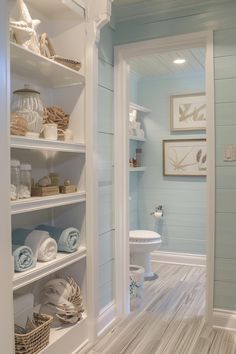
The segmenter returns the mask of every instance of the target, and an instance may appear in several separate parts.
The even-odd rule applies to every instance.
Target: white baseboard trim
[[[169,263],[174,264],[178,264],[196,266],[205,267],[206,265],[206,255],[202,255],[183,253],[168,252],[162,251],[155,251],[151,253],[153,263],[154,262]]]
[[[107,330],[116,319],[116,307],[114,302],[111,302],[104,308],[100,311],[98,321],[98,336],[99,336],[104,333],[103,332]]]
[[[222,328],[227,330],[236,331],[236,311],[231,311],[215,308],[213,311],[213,327],[218,328]]]

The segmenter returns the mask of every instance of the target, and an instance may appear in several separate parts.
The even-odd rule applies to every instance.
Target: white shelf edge
[[[78,15],[84,20],[85,18],[85,3],[81,0],[62,0],[61,2],[66,6],[72,11],[76,13]]]
[[[77,85],[85,85],[85,77],[78,72],[68,67],[34,52],[14,42],[10,42],[11,62],[11,69],[15,74],[31,77],[48,86],[57,87],[65,87]],[[55,78],[58,83],[54,83],[49,80],[50,77]],[[65,77],[69,77],[68,76],[73,78],[65,82]],[[64,78],[58,81],[58,77],[64,77]],[[35,63],[37,66],[37,70],[35,70]],[[54,77],[53,77],[52,73],[55,72]],[[45,72],[45,66],[47,69]]]
[[[65,341],[64,346],[63,344],[64,349],[67,342],[67,344],[68,349],[70,346],[70,342],[74,342],[73,339],[77,339],[76,344],[77,345],[78,343],[78,348],[79,346],[87,341],[87,316],[86,311],[83,315],[82,319],[77,323],[73,325],[65,325],[58,328],[51,328],[50,331],[50,337],[48,346],[43,349],[40,353],[41,354],[51,354],[59,353],[60,349],[60,345],[62,345],[61,341]],[[75,353],[74,350],[73,353]]]
[[[67,254],[63,253],[58,253],[56,259],[48,262],[37,262],[36,267],[24,272],[18,273],[14,273],[13,280],[13,289],[14,291],[29,284],[38,280],[67,266],[72,264],[86,257],[86,249],[83,245],[76,252]]]
[[[56,207],[84,202],[86,201],[86,193],[87,192],[83,191],[81,192],[72,193],[64,194],[59,194],[51,196],[43,197],[33,197],[26,199],[21,199],[16,201],[12,201],[11,204],[11,215],[41,210]]]
[[[130,105],[129,105],[131,109],[136,109],[138,111],[145,113],[150,113],[151,111],[150,109],[145,107],[132,102],[130,102]]]
[[[129,135],[129,140],[132,140],[145,142],[147,140],[144,138],[138,137],[133,135]]]
[[[131,172],[142,172],[146,170],[146,167],[130,167],[129,170]]]
[[[43,139],[34,139],[26,137],[18,136],[11,136],[11,148],[26,149],[33,149],[51,151],[71,152],[80,153],[85,153],[86,149],[86,145],[84,143],[70,142],[58,141],[54,141]]]

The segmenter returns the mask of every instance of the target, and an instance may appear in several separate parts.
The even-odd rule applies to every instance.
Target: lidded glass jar
[[[42,129],[44,113],[44,108],[40,98],[40,92],[30,88],[29,85],[24,85],[24,88],[13,92],[13,98],[11,106],[11,112],[16,114],[26,119],[28,131],[26,135],[33,137],[38,137]]]
[[[31,174],[31,165],[29,164],[21,164],[20,167],[20,179],[19,198],[21,199],[26,198],[30,198],[31,196],[31,179],[32,181]]]
[[[19,198],[20,177],[20,161],[16,160],[11,160],[11,200],[15,200]]]

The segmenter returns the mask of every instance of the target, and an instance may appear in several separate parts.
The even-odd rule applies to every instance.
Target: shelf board
[[[39,354],[53,354],[64,353],[68,353],[73,351],[74,354],[78,350],[74,351],[76,349],[87,342],[88,335],[87,322],[87,315],[84,313],[82,318],[79,322],[74,325],[63,325],[58,328],[50,328],[50,338],[48,346],[43,349]]]
[[[35,211],[38,210],[46,209],[66,205],[74,204],[86,201],[86,195],[85,190],[81,192],[72,193],[66,194],[60,194],[51,196],[43,197],[33,197],[26,199],[21,199],[16,201],[12,201],[11,204],[11,213],[12,215],[17,214]]]
[[[84,76],[80,74],[76,71],[69,68],[63,65],[53,61],[47,58],[37,54],[30,50],[26,49],[19,45],[14,43],[10,43],[11,61],[11,68],[12,72],[20,76],[26,77],[32,80],[33,79],[45,86],[52,87],[58,87],[71,86],[75,85],[84,84],[85,80]]]
[[[146,113],[150,113],[151,111],[150,109],[137,104],[132,102],[130,102],[130,106],[129,104],[130,109],[134,109],[141,112]]]
[[[58,253],[56,259],[48,262],[37,262],[36,267],[24,272],[19,273],[15,273],[13,277],[13,290],[16,290],[29,284],[57,271],[86,257],[86,247],[81,246],[77,252],[71,253]]]
[[[139,137],[133,135],[129,135],[129,140],[132,140],[144,142],[147,140],[145,138]]]
[[[146,167],[130,167],[129,170],[131,172],[142,172],[146,170]]]
[[[64,14],[64,18],[73,17],[74,17],[78,19],[84,20],[85,16],[85,2],[82,0],[49,0],[51,1],[45,0],[36,1],[34,0],[27,0],[27,3],[31,5],[37,10],[48,17],[54,19],[58,18],[61,19],[61,18]]]
[[[85,153],[86,149],[86,147],[84,143],[69,142],[59,141],[55,141],[43,139],[35,139],[27,137],[17,136],[11,136],[11,148],[26,149],[33,149],[51,151],[71,152],[78,153]]]

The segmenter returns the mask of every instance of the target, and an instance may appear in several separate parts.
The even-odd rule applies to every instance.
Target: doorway
[[[206,128],[206,135],[207,139],[206,146],[208,160],[207,171],[207,241],[206,264],[206,311],[205,316],[207,322],[211,323],[213,312],[213,278],[214,256],[215,201],[215,176],[214,125],[214,85],[213,62],[213,36],[212,32],[201,32],[196,33],[152,40],[115,47],[115,88],[114,92],[115,96],[115,242],[116,262],[115,266],[116,274],[116,291],[117,315],[120,317],[127,316],[130,311],[129,298],[129,258],[130,254],[129,243],[129,227],[130,223],[129,216],[129,140],[128,117],[130,98],[129,76],[130,70],[130,61],[134,58],[140,57],[144,54],[157,54],[200,47],[205,49],[206,56],[205,63],[205,78],[206,112],[207,117]]]

